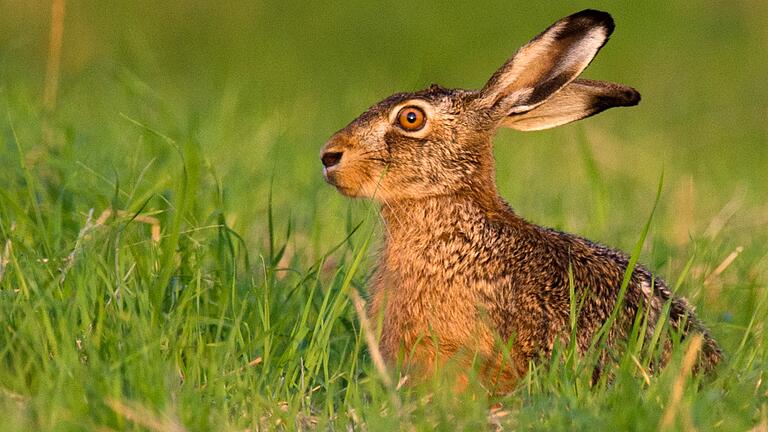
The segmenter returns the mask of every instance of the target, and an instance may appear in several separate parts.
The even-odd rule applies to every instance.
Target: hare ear
[[[588,65],[608,39],[614,28],[614,21],[608,13],[594,10],[584,10],[556,22],[524,46],[493,75],[481,91],[476,101],[479,109],[484,110],[500,120],[509,115],[522,113],[530,110],[541,104],[579,75]]]
[[[634,89],[630,87],[608,82],[580,79],[576,79],[563,88],[537,107],[521,114],[513,114],[501,120],[500,125],[506,127],[524,131],[541,130],[561,125],[594,115],[611,107],[630,106],[637,105],[640,100],[640,94]]]

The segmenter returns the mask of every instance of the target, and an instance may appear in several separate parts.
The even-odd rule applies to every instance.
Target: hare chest
[[[382,324],[380,347],[385,358],[391,363],[399,358],[407,365],[416,364],[427,371],[432,370],[435,364],[454,359],[463,363],[478,353],[485,357],[493,353],[494,337],[487,319],[483,319],[483,306],[477,283],[467,276],[459,255],[436,250],[434,245],[415,252],[411,250],[407,253],[391,249],[385,251],[381,257],[378,269],[373,279],[370,312],[375,321]]]

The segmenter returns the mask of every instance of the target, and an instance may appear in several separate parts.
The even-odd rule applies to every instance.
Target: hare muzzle
[[[335,187],[341,194],[352,197],[357,195],[356,190],[360,188],[356,184],[353,166],[350,166],[350,158],[355,159],[348,150],[349,145],[335,135],[323,147],[320,153],[320,159],[323,166],[323,176],[326,182]]]
[[[321,161],[323,165],[326,172],[330,169],[332,169],[338,164],[344,152],[328,151],[323,153],[321,157]]]
[[[343,150],[332,137],[322,148],[320,154],[320,159],[323,166],[323,175],[326,181],[330,184],[335,185],[333,181],[333,174],[338,168],[344,154]]]

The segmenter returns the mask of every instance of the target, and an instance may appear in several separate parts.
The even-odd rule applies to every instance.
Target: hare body
[[[501,198],[489,209],[470,197],[461,195],[391,203],[381,210],[388,230],[379,265],[373,279],[370,311],[374,316],[383,312],[381,350],[385,358],[395,359],[402,353],[406,362],[427,373],[437,364],[453,358],[464,363],[475,361],[474,354],[480,354],[481,372],[496,391],[508,391],[528,369],[530,361],[549,357],[556,342],[565,347],[570,341],[571,279],[579,307],[576,325],[576,348],[581,354],[590,347],[597,332],[613,311],[629,260],[627,255],[577,236],[537,226],[516,215]],[[666,303],[670,301],[669,318],[672,325],[683,333],[699,332],[704,334],[705,343],[701,366],[708,371],[719,361],[721,354],[717,345],[697,319],[692,308],[685,299],[674,296],[663,281],[641,266],[635,266],[620,311],[608,337],[609,349],[617,342],[625,340],[639,311],[647,318],[647,340],[652,335]],[[509,361],[503,359],[498,341],[513,341]]]
[[[508,390],[528,368],[530,361],[548,357],[557,342],[571,342],[571,279],[578,302],[575,342],[579,352],[585,352],[615,307],[629,259],[627,255],[573,235],[537,226],[519,217],[497,193],[491,140],[498,127],[532,130],[548,128],[590,116],[610,107],[636,105],[640,95],[630,87],[599,81],[577,79],[614,30],[610,14],[586,10],[560,20],[519,50],[479,91],[448,89],[435,85],[419,92],[396,94],[376,104],[330,139],[321,152],[325,179],[345,195],[380,200],[386,235],[371,287],[370,314],[382,317],[381,352],[392,363],[399,357],[411,367],[427,372],[450,359],[465,364],[480,358],[482,376],[499,391]],[[700,366],[712,369],[722,354],[684,299],[673,296],[663,281],[637,265],[607,339],[609,348],[625,340],[639,311],[647,316],[649,337],[668,303],[670,325],[684,334],[702,333],[705,340]],[[503,345],[510,344],[508,362]]]

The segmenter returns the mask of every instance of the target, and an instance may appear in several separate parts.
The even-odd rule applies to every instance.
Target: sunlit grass
[[[394,91],[414,89],[435,81],[447,86],[477,87],[519,44],[553,20],[580,7],[479,4],[416,14],[407,8],[286,6],[231,3],[231,8],[170,4],[163,10],[148,2],[116,5],[108,16],[97,2],[67,3],[59,97],[52,111],[43,106],[49,5],[18,2],[0,23],[0,58],[0,381],[0,430],[239,430],[276,429],[464,430],[501,423],[508,429],[571,430],[746,430],[768,421],[768,388],[765,384],[768,238],[768,148],[765,28],[754,25],[767,16],[762,2],[723,6],[583,4],[609,10],[617,18],[617,32],[587,73],[591,77],[620,81],[637,87],[645,98],[638,108],[614,110],[575,125],[539,134],[500,133],[496,140],[499,189],[520,214],[538,223],[578,233],[632,252],[691,300],[726,352],[727,359],[714,376],[688,375],[691,340],[678,345],[668,368],[653,376],[644,372],[654,352],[634,338],[606,377],[591,384],[590,359],[574,356],[574,347],[561,347],[551,363],[534,365],[513,394],[489,397],[476,382],[462,395],[451,391],[450,377],[439,374],[419,387],[400,386],[401,370],[376,368],[353,294],[364,294],[382,228],[373,203],[347,200],[322,182],[317,153],[324,140],[372,103]],[[665,177],[657,204],[653,205],[662,171]]]

